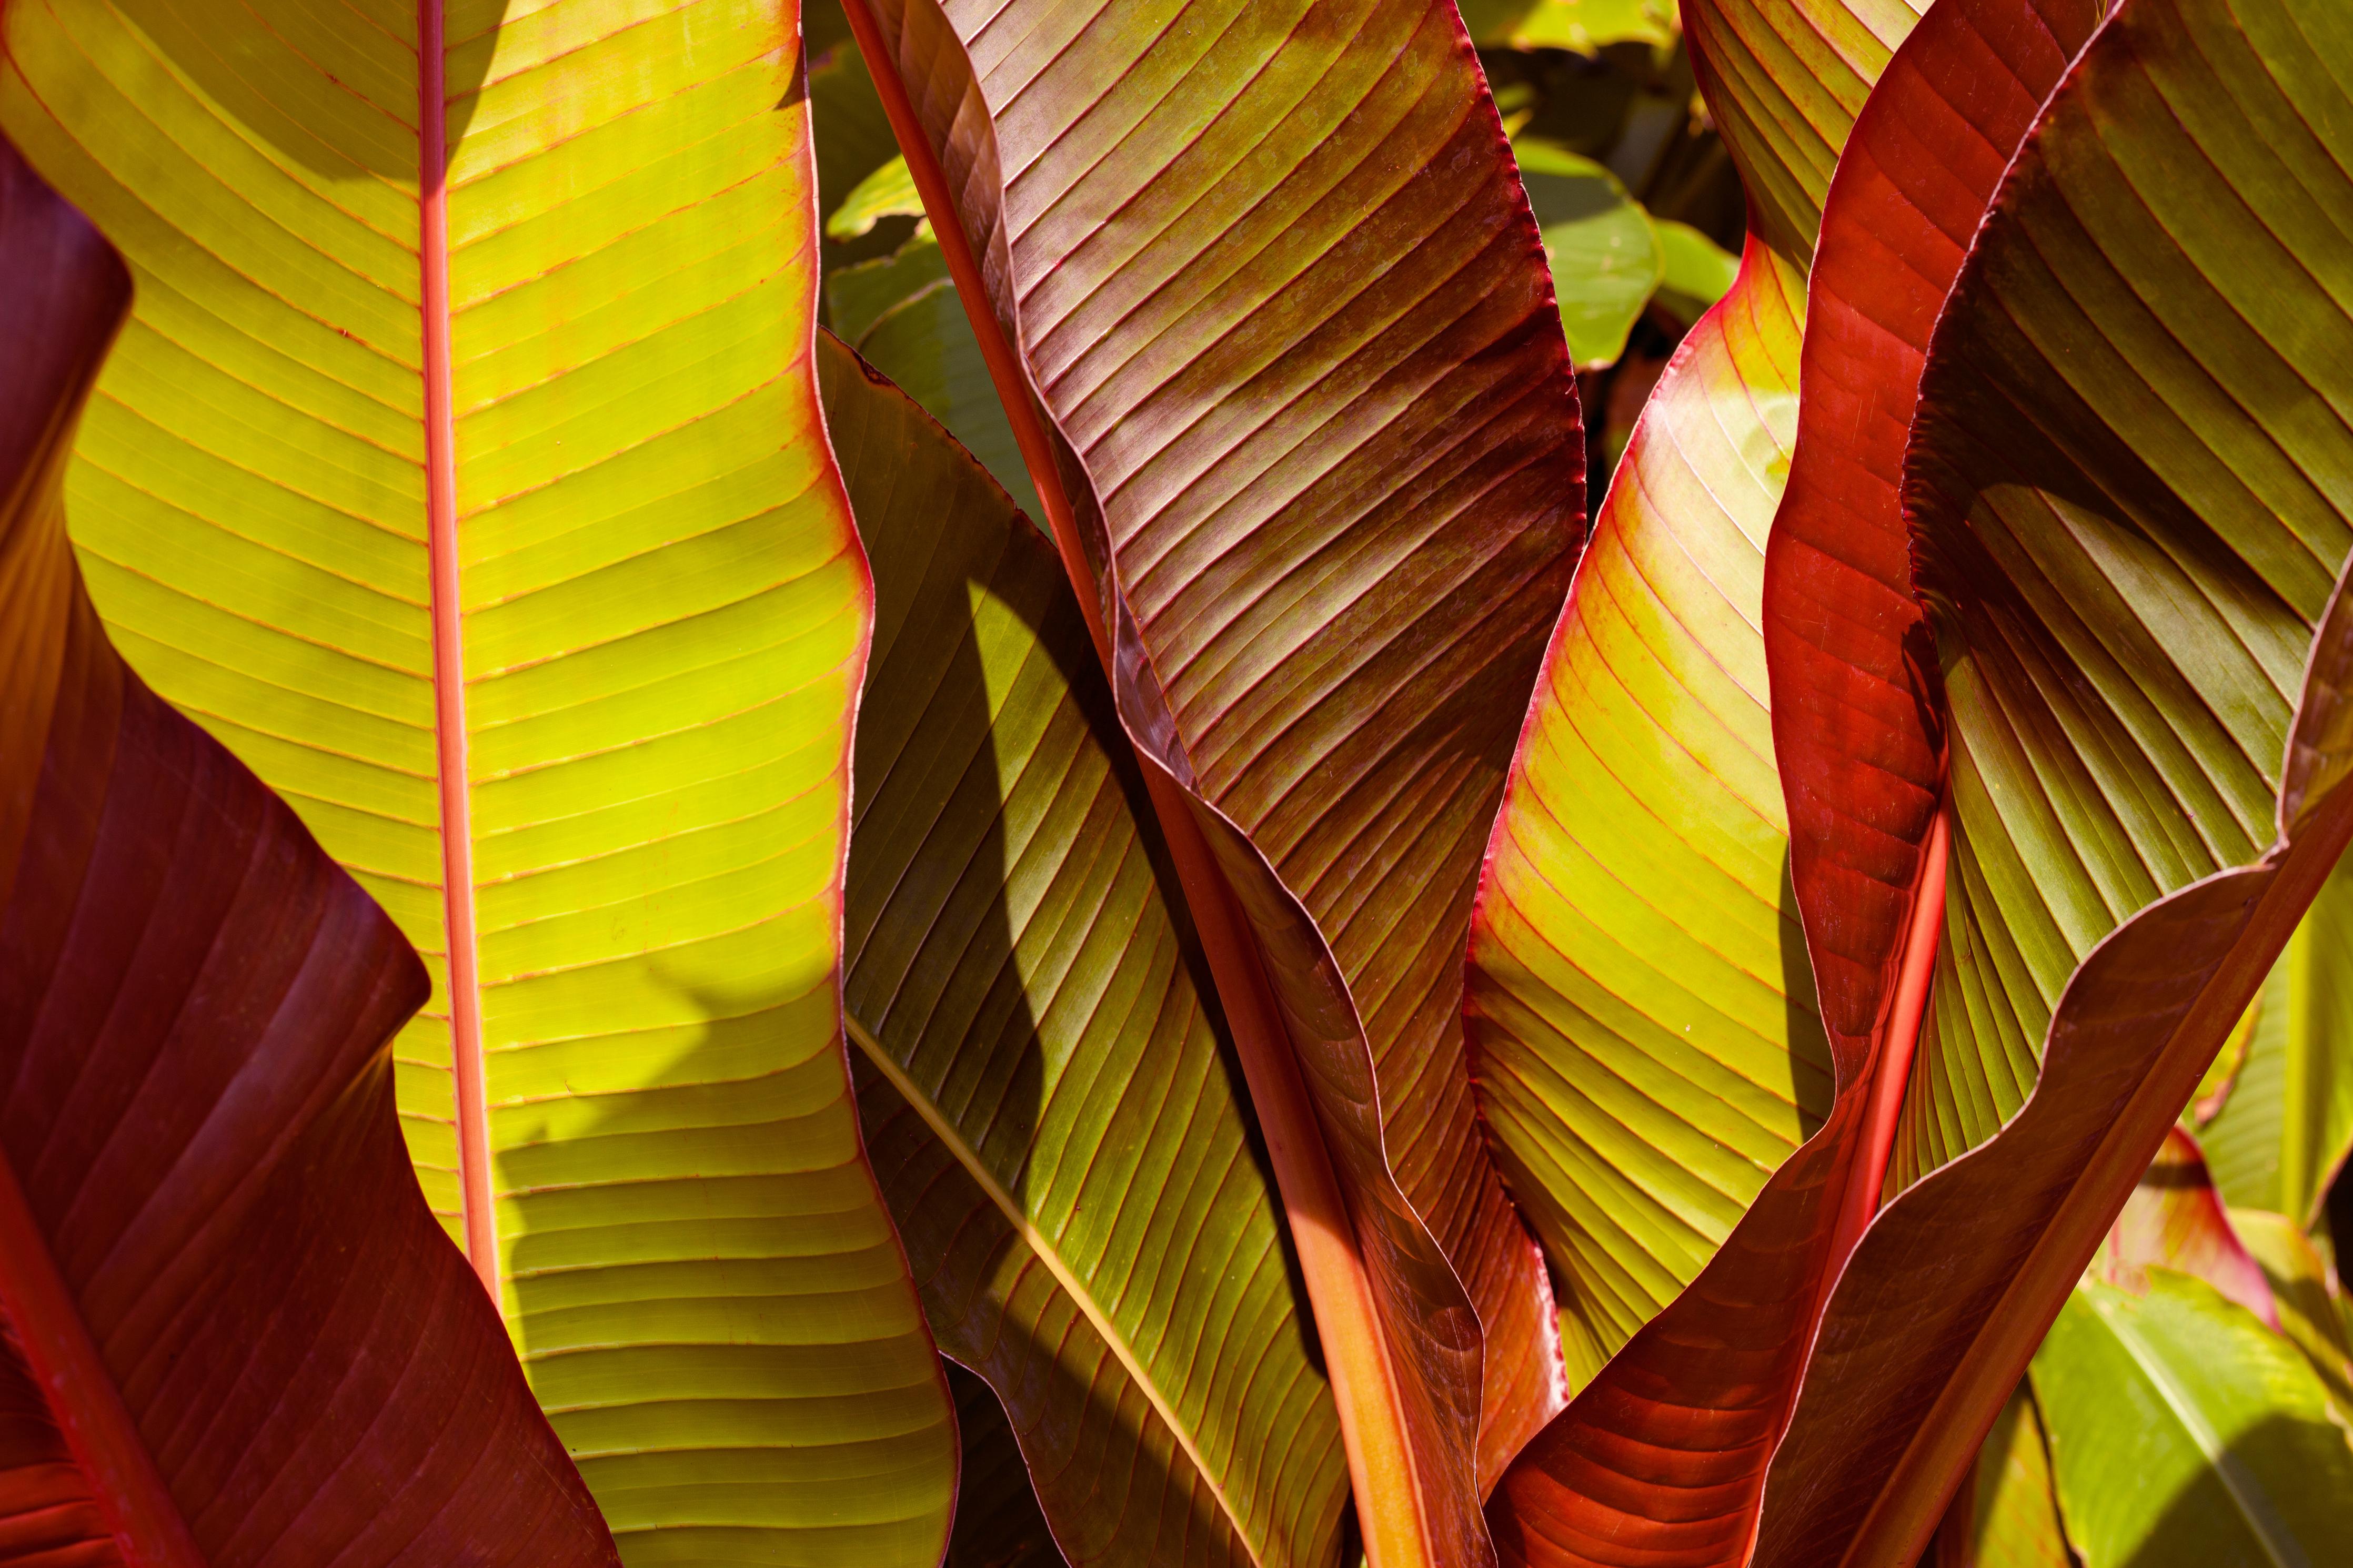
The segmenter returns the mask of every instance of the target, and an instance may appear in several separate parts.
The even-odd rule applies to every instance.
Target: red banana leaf
[[[388,1040],[427,994],[426,971],[390,921],[254,776],[133,677],[105,639],[65,537],[58,479],[82,402],[130,302],[121,258],[0,142],[0,322],[12,359],[0,400],[0,1563],[185,1568],[617,1564],[607,1531],[525,1384],[494,1308],[417,1191],[396,1127]]]
[[[1539,1563],[1732,1564],[1748,1556],[1767,1465],[1790,1408],[1835,1254],[1850,1175],[1868,1124],[1876,1035],[1887,1029],[1936,795],[1937,750],[1913,731],[1914,752],[1858,770],[1845,760],[1857,706],[1843,684],[1824,695],[1789,678],[1792,636],[1829,638],[1841,656],[1862,639],[1906,721],[1917,712],[1905,663],[1912,607],[1894,487],[1918,352],[1890,417],[1863,418],[1852,394],[1874,388],[1863,373],[1903,375],[1902,343],[1924,343],[1973,219],[1951,212],[1975,188],[1979,208],[2095,14],[2091,5],[2061,0],[2044,16],[2019,0],[1946,0],[1902,43],[1853,129],[1828,198],[1809,295],[1795,453],[1765,560],[1764,605],[1773,736],[1788,802],[1793,874],[1839,1089],[1828,1120],[1774,1174],[1691,1287],[1649,1323],[1521,1458],[1490,1506],[1508,1561]],[[1841,923],[1825,931],[1820,911],[1825,849],[1846,847],[1802,781],[1828,766],[1897,785],[1909,839],[1863,837],[1880,875],[1868,965],[1842,961],[1860,920],[1841,904]],[[1862,32],[1852,15],[1781,6],[1691,8],[1692,46],[1703,79],[1737,106],[1756,96],[1737,84],[1776,79],[1749,44],[1761,16],[1783,41]],[[1782,235],[1810,213],[1801,152],[1736,112],[1725,129],[1758,204],[1759,235]],[[1809,550],[1802,524],[1824,511],[1860,539],[1836,554]],[[1878,511],[1855,513],[1860,501],[1820,500],[1825,470],[1851,485],[1870,481],[1876,463]],[[1871,297],[1883,322],[1852,302],[1867,288],[1895,294]],[[1876,442],[1860,458],[1830,438]],[[1858,560],[1878,572],[1853,584]],[[1820,127],[1828,106],[1798,123]]]
[[[1936,1095],[1964,1069],[2041,1058],[2032,1094],[1997,1135],[1903,1191],[1865,1230],[1822,1311],[1803,1389],[1767,1482],[1759,1564],[1902,1562],[1924,1540],[2001,1401],[2353,829],[2343,688],[2353,632],[2339,571],[2353,540],[2337,476],[2353,466],[2342,409],[2353,403],[2346,134],[2353,104],[2327,65],[2353,45],[2342,8],[2324,4],[2127,0],[2069,68],[1991,200],[1930,342],[1902,473],[1913,579],[1933,630],[1945,709],[1912,719],[1915,745],[1942,721],[1955,831],[1936,1015],[1910,1093]],[[1807,912],[1834,929],[1848,907],[1830,900]],[[1833,195],[1823,250],[1846,220]]]
[[[1226,5],[1170,27],[1159,15],[880,0],[851,15],[955,266],[1082,601],[1092,603],[1123,720],[1145,761],[1277,1160],[1350,1436],[1360,1507],[1419,1511],[1418,1552],[1453,1565],[1487,1558],[1472,1477],[1491,1478],[1565,1394],[1543,1269],[1480,1144],[1461,1058],[1460,965],[1477,864],[1521,710],[1581,534],[1581,456],[1571,378],[1537,233],[1456,12],[1446,3]],[[1284,1148],[1303,1142],[1328,1153],[1371,1288],[1364,1335],[1345,1325],[1314,1240],[1321,1225]],[[1358,1422],[1351,1364],[1364,1338],[1403,1412]],[[1362,1458],[1397,1429],[1410,1433],[1393,1469]]]

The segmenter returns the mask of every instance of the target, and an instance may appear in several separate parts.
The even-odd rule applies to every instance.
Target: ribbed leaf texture
[[[1734,290],[1694,327],[1661,380],[1628,445],[1552,642],[1491,843],[1470,945],[1468,1036],[1482,1106],[1510,1184],[1563,1278],[1564,1351],[1580,1384],[1698,1274],[1770,1174],[1819,1123],[1831,1100],[1830,1067],[1788,879],[1786,837],[1769,727],[1759,616],[1764,550],[1797,417],[1797,355],[1804,312],[1803,275],[1754,241]]]
[[[244,766],[144,687],[108,645],[66,540],[59,487],[72,426],[129,304],[131,277],[92,228],[0,143],[0,330],[11,353],[0,399],[0,1561],[30,1568],[363,1568],[473,1563],[612,1568],[618,1561],[597,1512],[526,1388],[493,1310],[417,1193],[397,1133],[388,1041],[427,992],[423,965],[386,917]]]
[[[1850,131],[1889,61],[1929,5],[1913,0],[1692,0],[1678,9],[1693,63],[1711,114],[1743,179],[1753,232],[1803,270],[1810,264],[1825,197]]]
[[[1969,1568],[2075,1568],[2060,1512],[2045,1428],[2030,1384],[2021,1384],[2005,1405],[1980,1449],[1974,1476],[1974,1505],[1967,1563]]]
[[[849,885],[849,1005],[870,1145],[944,1350],[985,1377],[1005,1404],[1061,1552],[1073,1564],[1335,1564],[1347,1482],[1337,1421],[1286,1266],[1276,1196],[1245,1118],[1239,1079],[1163,850],[1140,774],[1054,549],[973,458],[908,398],[828,337],[821,345],[828,417],[875,574],[877,638],[858,745],[858,808]]]
[[[1716,309],[1719,324],[1761,285],[1760,252],[1793,273],[1805,254],[1789,227],[1815,212],[1800,130],[1845,150],[1808,289],[1802,357],[1756,384],[1804,390],[1788,464],[1758,463],[1771,521],[1756,620],[1710,626],[1712,659],[1672,686],[1624,677],[1666,721],[1676,784],[1649,793],[1653,810],[1722,789],[1720,711],[1696,700],[1723,668],[1767,667],[1771,731],[1745,748],[1778,763],[1787,817],[1720,800],[1710,817],[1672,825],[1694,847],[1747,837],[1748,892],[1676,890],[1662,900],[1675,918],[1646,922],[1625,912],[1673,883],[1649,867],[1677,851],[1664,830],[1613,836],[1613,853],[1640,858],[1647,878],[1564,898],[1548,921],[1624,986],[1635,965],[1599,960],[1613,939],[1683,984],[1739,950],[1753,975],[1790,945],[1778,865],[1758,865],[1759,850],[1783,852],[1820,990],[1784,980],[1779,1038],[1683,1002],[1669,1030],[1627,1031],[1648,1050],[1630,1057],[1662,1099],[1694,1106],[1715,1139],[1738,1124],[1692,1088],[1715,1086],[1741,1049],[1777,1082],[1815,1081],[1810,1119],[1784,1113],[1786,1160],[1714,1198],[1718,1229],[1651,1289],[1690,1286],[1661,1312],[1659,1293],[1619,1331],[1641,1331],[1522,1458],[1490,1506],[1505,1560],[1542,1563],[1733,1564],[1748,1555],[1767,1469],[1800,1378],[1863,1125],[1871,1073],[1936,800],[1937,751],[1909,732],[1919,781],[1901,801],[1919,832],[1894,846],[1825,813],[1810,779],[1826,770],[1904,785],[1905,773],[1847,756],[1855,714],[1847,657],[1861,637],[1905,679],[1905,629],[1915,623],[1894,486],[1919,356],[1936,311],[1982,203],[2072,51],[2052,38],[2089,34],[2092,8],[2047,27],[2021,0],[1949,0],[1903,41],[1848,142],[1833,71],[1799,92],[1808,114],[1775,121],[1768,100],[1725,84],[1802,78],[1789,67],[1843,38],[1842,70],[1876,74],[1900,16],[1780,5],[1688,7],[1691,48],[1751,189],[1757,233],[1740,288]],[[1673,481],[1676,448],[1650,435],[1633,444],[1604,517],[1627,516],[1660,537],[1694,530],[1731,485],[1689,500]],[[1861,923],[1851,900],[1830,922],[1814,885],[1859,843],[1884,877],[1867,970],[1841,956]],[[1620,1158],[1667,1193],[1692,1186],[1692,1132],[1660,1114]],[[1719,394],[1694,374],[1669,372],[1643,430],[1723,403],[1718,423],[1762,422],[1754,389]],[[1581,824],[1622,787],[1597,763],[1551,816]],[[1546,727],[1599,724],[1612,705],[1580,694],[1538,704]],[[1638,653],[1628,637],[1609,644],[1612,671],[1644,670],[1677,652],[1664,635]],[[1594,1097],[1634,1098],[1557,1041],[1545,1045]],[[1911,721],[1915,693],[1873,669]],[[1695,577],[1704,570],[1654,545],[1642,552]],[[1523,765],[1533,773],[1545,757],[1534,724]],[[1767,692],[1748,688],[1751,735]],[[1903,384],[1873,405],[1877,375]],[[1691,1088],[1659,1076],[1680,1064]],[[1751,980],[1752,1009],[1771,994]]]
[[[1933,1049],[1981,1061],[2040,1043],[2040,1074],[2021,1110],[1985,1145],[1924,1177],[1878,1214],[1828,1300],[1803,1392],[1768,1482],[1759,1565],[1881,1562],[1924,1537],[1975,1440],[2353,831],[2342,691],[2351,626],[2338,575],[2353,537],[2335,475],[2353,470],[2353,334],[2348,136],[2353,105],[2326,64],[2353,42],[2336,5],[2128,0],[2083,51],[2002,181],[1931,341],[1903,474],[1916,583],[1936,636],[1956,826]]]
[[[1426,1487],[1460,1537],[1435,1549],[1452,1563],[1485,1558],[1467,1458],[1488,1479],[1564,1395],[1541,1265],[1479,1142],[1460,1039],[1461,961],[1478,860],[1546,631],[1559,609],[1581,528],[1581,462],[1573,388],[1537,233],[1454,6],[1441,3],[1220,4],[1201,11],[876,0],[870,6],[980,258],[995,322],[1050,433],[1055,481],[1071,500],[1127,730],[1190,797],[1266,967],[1376,1282]]]
[[[838,1016],[839,892],[847,826],[849,735],[869,616],[863,567],[822,435],[809,353],[817,246],[793,6],[772,0],[617,5],[376,4],[332,14],[290,0],[205,16],[163,0],[26,0],[7,6],[0,125],[126,252],[139,306],[79,437],[68,490],[94,600],[133,665],[280,791],[428,956],[436,1001],[397,1044],[402,1102],[425,1187],[494,1285],[534,1386],[635,1560],[934,1563],[948,1531],[955,1447],[947,1397],[886,1212],[863,1164]]]
[[[2069,1534],[2087,1568],[2187,1568],[2225,1563],[2319,1564],[2353,1555],[2353,1512],[2342,1505],[2353,1484],[2353,1448],[2327,1417],[2320,1384],[2289,1345],[2200,1279],[2159,1270],[2142,1294],[2087,1282],[2071,1296],[2034,1363],[2033,1387],[2050,1422],[2053,1467]]]
[[[2280,1326],[2279,1312],[2263,1268],[2237,1236],[2212,1183],[2196,1140],[2178,1126],[2167,1131],[2162,1145],[2114,1221],[2092,1270],[2106,1282],[2145,1292],[2149,1268],[2161,1268],[2198,1276],[2274,1330]]]

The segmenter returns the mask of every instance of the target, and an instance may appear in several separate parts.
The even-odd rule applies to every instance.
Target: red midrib
[[[428,546],[448,984],[462,1210],[468,1258],[495,1301],[500,1293],[497,1238],[491,1203],[475,928],[450,368],[446,164],[446,99],[442,0],[419,0],[420,214],[421,313]]]

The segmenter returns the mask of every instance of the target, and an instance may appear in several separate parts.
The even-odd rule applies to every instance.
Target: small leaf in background
[[[1971,1568],[2073,1568],[2061,1515],[2047,1441],[2030,1386],[2022,1382],[1999,1416],[1981,1447],[1975,1473],[1975,1519],[1968,1561]]]
[[[1688,224],[1654,218],[1651,223],[1662,255],[1663,273],[1654,300],[1687,329],[1697,321],[1699,316],[1728,292],[1737,276],[1741,259]]]
[[[826,278],[825,288],[830,329],[846,342],[856,345],[885,312],[929,285],[945,280],[949,277],[942,247],[928,233],[920,232],[891,255],[833,270]]]
[[[880,219],[894,216],[923,216],[923,208],[903,156],[894,156],[867,174],[826,218],[823,229],[829,239],[848,240],[871,234]]]
[[[1039,500],[956,289],[945,272],[936,242],[917,239],[889,260],[890,272],[863,276],[849,287],[849,296],[860,309],[870,302],[860,292],[882,282],[914,284],[910,293],[881,310],[852,342],[858,353],[917,402],[985,466],[1029,518],[1043,520]],[[914,283],[917,275],[933,266],[939,269],[933,280]]]
[[[899,151],[876,89],[858,49],[842,36],[848,30],[838,5],[809,5],[805,23],[811,59],[807,82],[818,179],[818,212],[830,218],[870,175],[898,158]],[[887,256],[908,237],[905,221],[873,221],[847,237],[828,234],[820,245],[824,268],[828,276],[843,267]],[[829,13],[833,26],[821,29],[817,24],[821,13]],[[819,41],[823,36],[839,39],[828,46]]]
[[[1540,227],[1571,355],[1577,370],[1594,369],[1612,363],[1623,350],[1629,331],[1665,275],[1665,254],[1649,216],[1604,165],[1549,142],[1526,138],[1513,146],[1531,205]]]
[[[2323,1384],[2292,1346],[2200,1279],[2152,1269],[2146,1297],[2096,1282],[2082,1284],[2068,1300],[2032,1364],[2033,1392],[2047,1421],[2066,1533],[2088,1568],[2185,1568],[2353,1563],[2353,1447],[2328,1417]]]
[[[1474,42],[1483,46],[1500,45],[1520,49],[1561,48],[1589,55],[1612,43],[1640,42],[1663,50],[1680,32],[1677,13],[1671,0],[1465,0],[1461,8]]]

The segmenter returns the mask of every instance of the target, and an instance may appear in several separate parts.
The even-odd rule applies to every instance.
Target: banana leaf
[[[877,79],[898,79],[900,134],[1082,599],[1187,884],[1303,1247],[1303,1265],[1340,1398],[1388,1406],[1351,1425],[1358,1493],[1381,1553],[1467,1564],[1488,1559],[1477,1490],[1564,1395],[1541,1262],[1504,1194],[1477,1134],[1460,1047],[1461,955],[1479,852],[1521,708],[1580,535],[1580,459],[1571,382],[1535,226],[1451,5],[1226,5],[1164,28],[1161,7],[1117,14],[886,1],[850,12]],[[1306,1197],[1326,1156],[1348,1211]]]
[[[2327,1418],[2319,1382],[2284,1342],[2201,1280],[2158,1268],[2143,1294],[2088,1282],[2071,1295],[2032,1364],[2035,1393],[2051,1423],[2052,1459],[2067,1531],[2086,1568],[2271,1568],[2274,1564],[2342,1563],[2353,1550],[2353,1513],[2343,1503],[2353,1491],[2353,1447]]]
[[[1886,394],[1893,420],[1855,402],[1916,369],[1968,225],[2047,93],[2097,17],[2094,7],[1955,2],[1905,37],[1905,16],[1883,7],[1693,5],[1685,17],[1694,59],[1752,196],[1753,246],[1793,272],[1813,256],[1801,361],[1777,374],[1779,388],[1806,387],[1787,465],[1760,463],[1774,517],[1756,620],[1713,622],[1707,665],[1673,654],[1696,616],[1649,641],[1593,639],[1615,673],[1658,662],[1706,676],[1763,661],[1770,688],[1770,731],[1732,751],[1715,712],[1764,718],[1757,691],[1741,706],[1705,700],[1701,677],[1620,679],[1672,721],[1672,784],[1645,792],[1648,802],[1700,799],[1715,809],[1669,825],[1697,846],[1747,837],[1746,897],[1651,865],[1677,851],[1669,832],[1612,835],[1611,852],[1628,863],[1612,882],[1554,891],[1535,929],[1623,987],[1640,970],[1602,957],[1619,931],[1633,938],[1668,1006],[1614,1026],[1637,1046],[1562,1071],[1578,1093],[1641,1110],[1612,1131],[1615,1163],[1664,1194],[1704,1193],[1717,1215],[1617,1331],[1639,1333],[1521,1458],[1491,1507],[1509,1560],[1549,1563],[1734,1563],[1749,1552],[1767,1471],[1801,1373],[1827,1279],[1869,1210],[1894,1118],[1874,1081],[1936,805],[1934,748],[1910,758],[1927,784],[1897,799],[1919,832],[1895,847],[1825,812],[1812,777],[1831,764],[1878,786],[1905,775],[1887,754],[1856,769],[1842,751],[1859,714],[1851,689],[1818,679],[1807,637],[1879,637],[1900,657],[1913,608],[1894,492],[1910,387]],[[1746,1062],[1751,1084],[1836,1080],[1781,1126],[1806,1140],[1764,1180],[1757,1163],[1736,1186],[1713,1173],[1739,1170],[1721,1151],[1741,1124],[1718,1102],[1733,1061]],[[1788,816],[1722,800],[1729,756],[1777,759]],[[1621,789],[1597,760],[1555,785],[1554,820],[1580,822]],[[1653,418],[1686,401],[1728,429],[1755,427],[1736,382],[1712,397],[1669,376]],[[1529,732],[1599,726],[1613,702],[1577,691],[1540,701]],[[1673,994],[1734,952],[1750,978],[1746,1026],[1694,1005],[1735,993],[1723,982]],[[1668,503],[1636,499],[1681,461],[1663,446],[1620,480],[1626,516],[1665,517]],[[1876,905],[1848,896],[1826,921],[1821,885],[1845,889],[1853,869],[1838,854],[1874,856]],[[1562,1039],[1606,1030],[1556,1022],[1523,1033],[1522,1051],[1571,1063]],[[1813,147],[1845,149],[1819,254],[1810,242],[1823,187]],[[1885,75],[1849,140],[1841,119],[1884,62]],[[1770,1016],[1771,979],[1811,967],[1813,983],[1784,981],[1786,1021]],[[1810,966],[1796,963],[1788,920],[1792,903],[1804,918]],[[1815,61],[1836,42],[1839,68],[1789,73],[1789,58]],[[1613,1226],[1652,1219],[1642,1205],[1619,1196]],[[1642,913],[1642,893],[1670,888],[1665,919]],[[1699,1106],[1693,1131],[1650,1107]],[[1672,525],[1689,531],[1703,505],[1681,500]],[[1806,529],[1820,516],[1838,547],[1816,549]],[[1717,309],[1722,321],[1754,285],[1745,283]],[[1579,657],[1556,642],[1556,668]],[[1865,822],[1889,816],[1876,795]],[[1768,1150],[1749,1132],[1752,1163]]]
[[[138,301],[76,441],[68,506],[94,604],[134,668],[279,790],[426,955],[435,998],[395,1044],[397,1089],[420,1181],[496,1297],[529,1378],[633,1563],[802,1552],[808,1562],[933,1564],[947,1537],[956,1451],[950,1405],[903,1258],[861,1152],[837,1000],[849,733],[870,615],[864,568],[823,437],[810,354],[818,237],[794,7],[758,0],[703,0],[676,8],[422,5],[332,15],[287,0],[206,16],[167,0],[45,0],[5,7],[0,127],[125,253]]]
[[[2353,207],[2343,139],[2353,105],[2324,64],[2353,42],[2337,6],[2126,0],[2080,55],[1989,201],[1929,345],[1903,466],[1904,506],[1942,708],[1879,707],[1853,736],[1856,759],[1949,750],[1953,866],[1926,1063],[2006,1065],[2034,1087],[1998,1133],[1896,1194],[1865,1230],[1825,1307],[1803,1389],[1768,1480],[1757,1563],[1877,1562],[1924,1540],[1977,1439],[2353,832],[2343,686],[2353,615],[2342,606],[2342,567],[2353,532],[2324,476],[2353,465],[2353,441],[2330,409],[2353,402],[2349,261],[2337,226]],[[1822,776],[1825,805],[1868,824],[1872,793]],[[1910,680],[1864,658],[1850,668],[1889,691]],[[1852,878],[1857,911],[1884,896]],[[1917,809],[1885,834],[1899,848]]]
[[[1329,1385],[1314,1365],[1272,1191],[1181,898],[1176,900],[1145,789],[1054,549],[981,467],[903,394],[828,337],[819,342],[827,417],[872,566],[878,619],[856,754],[857,805],[847,893],[847,1002],[868,1141],[944,1352],[984,1377],[1005,1406],[1056,1541],[1071,1564],[1335,1565],[1347,1479]]]
[[[611,1537],[523,1382],[491,1307],[410,1177],[394,1112],[389,1039],[427,993],[424,967],[392,923],[251,773],[143,685],[108,643],[68,545],[60,501],[69,442],[131,301],[132,274],[90,226],[0,142],[0,329],[12,358],[0,395],[0,1557],[46,1567],[231,1568],[287,1563],[618,1568]]]

